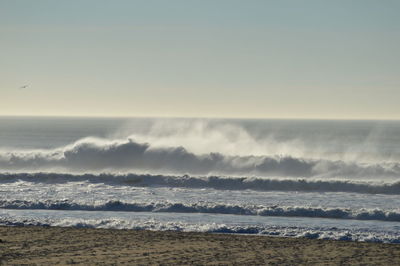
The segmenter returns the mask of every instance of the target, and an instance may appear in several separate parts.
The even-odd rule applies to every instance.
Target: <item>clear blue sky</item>
[[[66,1],[48,0],[0,0],[0,115],[143,116],[245,117],[266,118],[327,118],[400,119],[400,0],[337,0],[333,1],[313,0],[246,1],[224,0],[152,0],[134,1],[70,0]],[[24,90],[18,87],[29,84]]]

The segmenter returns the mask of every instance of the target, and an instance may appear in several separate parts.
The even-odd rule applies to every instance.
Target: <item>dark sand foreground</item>
[[[206,264],[221,265],[232,264],[243,265],[266,264],[301,264],[308,265],[312,264],[337,265],[360,264],[400,265],[400,245],[317,240],[240,235],[193,233],[120,230],[86,229],[30,226],[32,227],[0,227],[0,264],[4,265],[15,264],[44,264],[48,265],[61,264],[115,264],[126,263],[130,265],[135,264],[163,264],[167,265],[186,264],[194,264],[201,265]]]

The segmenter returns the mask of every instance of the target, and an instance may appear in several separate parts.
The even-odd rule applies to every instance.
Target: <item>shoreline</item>
[[[324,264],[333,265],[342,264],[393,265],[400,264],[400,246],[396,244],[374,243],[298,238],[289,238],[253,235],[223,234],[185,232],[114,229],[105,229],[62,227],[20,226],[0,226],[0,265],[17,264],[39,264],[43,265],[68,264],[118,264],[122,263],[146,265],[151,264],[177,265],[188,264],[218,264],[222,265],[233,264],[243,265],[256,264]]]

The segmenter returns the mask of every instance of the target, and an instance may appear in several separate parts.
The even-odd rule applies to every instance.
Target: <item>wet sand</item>
[[[377,265],[400,265],[400,245],[396,244],[364,243],[337,241],[285,238],[258,236],[219,234],[147,231],[48,227],[30,226],[26,227],[0,227],[0,265],[27,264],[51,265],[60,264],[104,265],[125,263],[129,265],[186,265],[190,264],[201,265],[207,264],[212,265],[258,265],[262,264],[289,265],[297,264],[310,265],[316,264],[323,265],[346,265],[350,264]]]

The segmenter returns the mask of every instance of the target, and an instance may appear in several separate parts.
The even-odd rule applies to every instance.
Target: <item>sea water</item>
[[[112,118],[0,117],[0,225],[37,225],[143,229],[255,234],[281,236],[400,243],[400,121],[270,120],[162,118]]]

